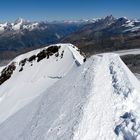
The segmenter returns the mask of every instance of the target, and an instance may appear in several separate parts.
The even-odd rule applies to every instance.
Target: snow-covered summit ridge
[[[75,46],[69,43],[61,43],[57,44],[53,44],[40,49],[37,49],[21,55],[15,58],[16,59],[12,60],[18,64],[21,63],[19,62],[25,59],[25,58],[29,58],[34,55],[37,55],[44,50],[48,50],[46,49],[50,48],[54,46],[57,46],[59,48],[58,52],[59,54],[63,52],[64,51],[70,51],[72,55],[75,60],[76,61],[80,64],[84,63],[83,62],[84,56],[85,55],[81,53],[79,49]]]
[[[92,139],[102,140],[106,139],[110,140],[114,139],[125,140],[140,139],[139,126],[140,128],[140,114],[139,107],[140,103],[139,102],[140,98],[139,93],[140,95],[140,83],[118,56],[119,55],[110,54],[106,54],[102,55],[103,54],[99,55],[101,57],[100,66],[96,67],[95,81],[93,85],[95,87],[93,87],[89,101],[85,109],[82,120],[76,133],[74,137],[74,140],[79,140],[79,139],[83,140]]]
[[[28,53],[21,55],[17,57],[4,68],[1,70],[0,75],[0,123],[2,122],[17,111],[30,102],[36,97],[40,95],[46,89],[51,86],[57,81],[61,79],[70,71],[81,65],[83,62],[84,57],[82,56],[76,47],[70,44],[53,44],[55,45],[48,46],[44,48],[32,51]]]
[[[90,58],[86,61],[84,65],[75,69],[67,74],[67,76],[60,80],[54,85],[48,89],[43,91],[40,97],[36,98],[33,102],[29,104],[0,125],[0,138],[3,140],[12,140],[10,139],[19,140],[27,139],[36,140],[47,140],[45,139],[54,140],[121,140],[127,140],[140,139],[140,135],[139,131],[140,125],[140,113],[139,109],[140,103],[140,83],[132,73],[122,61],[118,55],[114,54],[100,54]]]

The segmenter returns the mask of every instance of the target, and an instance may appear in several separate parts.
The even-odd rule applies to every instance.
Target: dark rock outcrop
[[[0,76],[0,85],[4,83],[6,81],[12,76],[13,72],[16,68],[15,64],[13,61],[12,63],[3,69]]]

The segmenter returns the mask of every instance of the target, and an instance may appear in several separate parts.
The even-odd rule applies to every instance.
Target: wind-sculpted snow
[[[63,78],[70,70],[74,69],[78,66],[80,66],[83,62],[84,57],[82,56],[76,47],[70,44],[54,44],[41,49],[35,50],[25,54],[21,55],[16,58],[5,67],[0,73],[0,123],[1,123],[16,112],[27,104],[31,102],[34,98],[40,95],[44,90],[48,89],[48,87],[52,86],[55,82]]]
[[[43,91],[41,95],[36,98],[29,104],[13,115],[0,125],[0,139],[5,140],[73,140],[140,140],[140,113],[139,109],[140,105],[140,83],[136,78],[121,60],[118,55],[114,54],[100,54],[90,58],[81,66],[71,70],[66,76],[57,82],[52,86],[48,89]]]
[[[126,101],[128,97],[130,98],[134,93],[135,88],[131,82],[132,79],[129,79],[129,75],[127,75],[126,71],[127,70],[122,67],[122,61],[121,64],[119,59],[114,59],[110,64],[110,72],[112,76],[112,83],[114,88],[114,92],[118,94],[123,96]],[[122,114],[122,116],[120,116],[120,119],[115,128],[114,131],[118,137],[121,133],[123,136],[124,140],[136,140],[140,133],[140,123],[135,114],[135,109],[134,111],[132,107],[131,110],[130,108],[128,113],[127,111]],[[127,107],[128,105],[128,109],[129,108],[131,104],[133,108],[133,106],[139,106],[139,104],[134,105],[136,104],[135,103],[131,101],[127,101],[129,102],[123,107]],[[139,99],[138,97],[137,101]]]
[[[118,94],[122,94],[125,98],[129,97],[127,96],[132,93],[133,88],[130,81],[129,80],[124,69],[123,69],[121,65],[122,65],[120,62],[119,58],[115,57],[115,59],[114,58],[111,58],[115,60],[113,60],[111,61],[109,65],[110,73],[112,77],[112,84],[114,88],[114,92]]]

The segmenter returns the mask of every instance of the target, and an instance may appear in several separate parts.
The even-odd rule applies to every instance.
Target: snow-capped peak
[[[37,22],[31,22],[26,20],[22,18],[18,18],[17,21],[16,19],[14,23],[11,23],[12,27],[13,30],[18,31],[24,29],[26,29],[30,31],[38,27],[39,23]]]
[[[20,18],[19,18],[13,23],[12,24],[12,29],[16,31],[16,30],[20,30],[22,27],[25,21],[24,19]]]
[[[26,20],[20,17],[17,19],[16,19],[14,23],[16,24],[20,23],[21,24],[25,22],[26,22]]]
[[[84,57],[82,56],[76,47],[70,44],[53,44],[55,45],[48,46],[44,48],[32,51],[28,53],[21,55],[16,58],[11,62],[1,71],[0,78],[0,123],[1,123],[10,116],[12,115],[18,110],[30,102],[36,97],[40,95],[46,89],[51,86],[57,81],[63,78],[68,72],[81,65],[83,62]]]
[[[1,23],[0,26],[0,33],[2,33],[6,31],[23,32],[21,31],[26,30],[31,31],[35,29],[39,29],[39,24],[40,26],[41,22],[31,22],[22,18],[19,18],[13,22],[6,23],[8,22],[4,23]],[[48,27],[46,26],[42,29],[46,29]]]

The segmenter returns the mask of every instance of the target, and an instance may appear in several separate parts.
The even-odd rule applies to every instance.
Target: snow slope
[[[9,63],[9,65],[14,64],[16,68],[13,72],[13,73],[9,79],[0,85],[0,123],[1,123],[16,112],[17,111],[30,102],[36,97],[40,95],[46,89],[51,86],[57,81],[61,79],[70,71],[83,63],[83,58],[76,47],[70,44],[53,44],[55,45],[48,46],[45,48],[36,50],[19,56]],[[34,58],[34,55],[37,55],[44,50],[48,48],[52,48],[52,46],[58,46],[54,48],[59,48],[58,52],[51,54],[42,59],[38,62],[37,63],[38,59],[37,57],[31,61],[29,61],[30,58]],[[40,59],[42,55],[40,53]]]
[[[140,54],[140,49],[131,49],[127,50],[115,51],[113,52],[119,54],[121,56],[133,54],[135,55]]]
[[[85,64],[77,68],[72,70],[62,79],[57,82],[47,90],[44,91],[39,97],[34,100],[29,104],[16,113],[0,125],[0,139],[3,140],[124,140],[131,140],[140,139],[139,135],[140,131],[140,124],[139,126],[140,118],[140,113],[139,109],[140,103],[140,99],[139,95],[140,91],[140,83],[122,61],[117,54],[100,54],[90,58]]]

